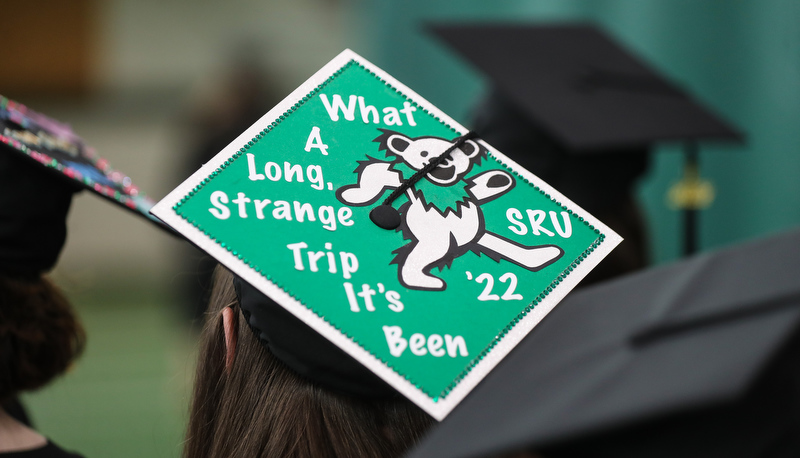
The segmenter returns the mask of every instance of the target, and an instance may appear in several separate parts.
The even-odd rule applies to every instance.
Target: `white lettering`
[[[332,244],[330,243],[325,243],[325,249],[329,251],[326,253],[329,267],[329,272],[332,273],[337,273],[337,271],[334,252],[330,251],[332,248]]]
[[[412,112],[416,111],[416,107],[412,106],[411,103],[406,101],[403,105],[404,105],[403,109],[399,110],[406,115],[407,121],[410,126],[415,126],[417,125],[413,117]]]
[[[312,183],[311,187],[318,190],[322,190],[324,187],[324,182],[322,174],[322,168],[318,165],[309,165],[306,169],[306,175],[311,183]]]
[[[287,162],[284,162],[284,177],[287,182],[292,182],[294,177],[296,176],[298,182],[303,182],[303,170],[301,165],[297,164],[293,165]]]
[[[272,212],[273,218],[278,219],[284,219],[288,221],[292,220],[291,212],[291,208],[290,204],[286,201],[275,201],[274,204],[275,207]]]
[[[395,291],[388,291],[385,295],[386,300],[389,301],[388,308],[395,312],[402,312],[404,308],[403,304],[400,300],[400,294]]]
[[[348,282],[343,283],[350,308],[351,312],[360,312],[360,308],[357,301],[352,284]]]
[[[393,107],[387,107],[382,110],[385,115],[383,119],[384,123],[389,126],[394,125],[402,126],[402,122],[397,108]]]
[[[248,171],[249,173],[248,178],[252,181],[264,180],[265,176],[262,174],[256,172],[255,160],[255,156],[251,153],[247,153]]]
[[[450,357],[456,357],[458,352],[461,356],[468,356],[468,354],[465,339],[461,336],[456,336],[454,337],[448,334],[445,334],[445,341],[447,352]]]
[[[354,254],[345,252],[339,252],[342,268],[343,277],[346,279],[350,279],[352,274],[358,270],[359,265],[357,257]]]
[[[430,353],[433,357],[441,357],[447,355],[453,358],[460,356],[467,357],[468,353],[465,341],[462,336],[452,336],[446,333],[443,338],[438,334],[432,334],[428,337],[420,333],[413,333],[407,340],[402,337],[403,332],[400,326],[382,326],[391,355],[399,358],[407,347],[415,356],[424,356]]]
[[[364,299],[365,305],[367,311],[376,311],[373,303],[372,298],[376,293],[376,291],[370,288],[369,284],[363,284],[361,292],[357,293],[357,297],[358,296]]]
[[[427,340],[427,344],[428,350],[430,354],[436,357],[440,357],[446,354],[445,350],[442,348],[443,340],[441,336],[437,334],[431,334]]]
[[[561,214],[564,224],[563,230],[560,224],[559,225],[558,217],[555,211],[550,211],[549,214],[554,227],[556,231],[561,237],[565,238],[569,238],[572,234],[572,230],[571,221],[567,212],[563,211],[562,210]]]
[[[212,215],[219,219],[225,220],[230,217],[231,213],[227,206],[223,205],[229,202],[229,199],[226,193],[218,190],[213,192],[210,197],[211,204],[216,208],[209,208]]]
[[[304,222],[306,217],[308,218],[308,221],[316,221],[314,214],[313,207],[308,203],[302,203],[295,201],[293,203],[295,217],[298,222]]]
[[[425,348],[426,341],[425,336],[419,333],[415,333],[410,336],[409,341],[409,348],[412,353],[418,356],[422,356],[428,353]]]
[[[313,204],[296,201],[289,202],[281,200],[275,201],[268,199],[252,199],[243,192],[238,192],[236,198],[231,201],[236,206],[238,218],[248,219],[249,213],[254,211],[258,220],[265,220],[269,213],[273,218],[278,220],[295,221],[301,223],[318,221],[324,229],[332,232],[337,230],[339,226],[349,227],[355,225],[352,219],[353,211],[348,207],[337,208],[333,206],[323,205],[317,208]],[[231,215],[231,209],[226,204],[231,202],[227,194],[222,191],[214,191],[210,197],[211,207],[207,210],[218,219],[228,219]],[[274,207],[269,209],[270,204]]]
[[[309,246],[304,242],[299,242],[297,243],[290,244],[286,246],[291,250],[293,254],[294,264],[295,269],[300,271],[304,271],[304,266],[302,261],[301,250]]]
[[[309,262],[309,270],[313,272],[318,272],[319,270],[317,264],[319,259],[325,256],[325,252],[320,251],[316,252],[310,251],[307,254]]]
[[[546,217],[546,213],[542,210],[526,210],[529,220],[531,227],[532,233],[537,236],[540,235],[540,231],[546,234],[551,237],[555,234],[547,229],[546,229],[541,226]]]
[[[377,124],[379,121],[379,115],[377,110],[374,106],[370,105],[365,105],[364,97],[360,96],[359,95],[358,100],[361,116],[364,123],[369,123],[370,113],[372,116],[372,122]]]
[[[257,218],[260,219],[264,219],[265,217],[263,213],[263,209],[272,202],[271,201],[270,199],[258,200],[260,199],[254,199],[254,204]]]
[[[346,108],[340,95],[336,94],[332,95],[333,103],[329,101],[326,94],[320,94],[320,97],[332,121],[337,122],[339,119],[339,110],[341,110],[346,120],[351,121],[355,119],[354,115],[355,111],[357,98],[354,94],[349,97],[347,108]]]
[[[409,343],[402,337],[402,329],[398,326],[383,326],[382,328],[384,332],[391,355],[396,357],[400,357]]]
[[[320,130],[318,126],[313,126],[306,143],[305,148],[305,152],[310,152],[312,148],[318,148],[323,155],[328,155],[328,150],[327,152],[328,145],[323,143],[320,136]]]
[[[337,212],[337,216],[340,224],[344,226],[351,226],[355,223],[349,219],[353,214],[352,210],[348,207],[341,207]]]
[[[281,170],[279,165],[273,162],[267,162],[265,165],[265,173],[267,177],[272,181],[277,181],[281,179]]]
[[[239,192],[236,199],[232,202],[238,205],[238,213],[240,218],[247,218],[246,209],[246,204],[252,201],[251,199],[246,197],[245,193]]]
[[[336,219],[334,209],[332,206],[321,206],[318,210],[318,214],[320,222],[322,223],[324,228],[330,231],[336,231]]]
[[[510,223],[511,223],[517,227],[509,226],[508,227],[511,231],[518,235],[523,235],[527,234],[527,227],[521,222],[522,214],[518,209],[514,208],[508,208],[506,212],[506,216]]]

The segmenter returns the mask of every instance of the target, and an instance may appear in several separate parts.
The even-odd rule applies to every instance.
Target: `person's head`
[[[207,313],[206,327],[201,338],[201,346],[184,456],[189,457],[270,456],[291,457],[388,457],[399,456],[422,435],[432,422],[430,417],[400,395],[379,399],[369,399],[343,394],[315,383],[297,374],[274,356],[260,343],[240,310],[231,272],[218,267]]]
[[[0,148],[0,246],[0,402],[6,401],[20,392],[37,389],[64,372],[81,352],[84,345],[85,335],[69,303],[60,290],[42,275],[55,265],[66,238],[66,217],[76,187],[64,180],[58,179],[43,167],[13,151]]]
[[[83,350],[85,339],[84,332],[69,303],[59,290],[44,277],[22,279],[0,274],[0,402],[6,401],[21,392],[40,388],[65,371]]]
[[[66,220],[73,196],[77,188],[28,158],[23,157],[14,151],[8,151],[0,142],[0,273],[18,278],[23,277],[33,281],[54,267],[64,245],[67,234]]]

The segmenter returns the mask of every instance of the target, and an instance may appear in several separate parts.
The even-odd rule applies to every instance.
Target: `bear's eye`
[[[394,136],[389,139],[390,145],[395,151],[401,153],[405,151],[410,144],[406,139],[399,136]]]
[[[466,155],[470,155],[474,153],[474,147],[473,145],[469,143],[465,143],[462,147],[462,149]]]
[[[421,151],[420,154],[421,157],[427,157],[429,153],[426,151]]]

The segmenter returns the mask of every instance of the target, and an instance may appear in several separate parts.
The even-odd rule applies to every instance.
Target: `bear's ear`
[[[402,154],[408,147],[411,143],[409,139],[402,135],[393,135],[388,138],[387,145],[392,152],[396,154]]]
[[[476,156],[481,150],[480,146],[472,140],[467,140],[460,148],[463,152],[468,158],[472,158]]]

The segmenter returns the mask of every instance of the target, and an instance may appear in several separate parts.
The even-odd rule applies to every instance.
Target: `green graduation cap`
[[[155,206],[151,212],[219,261],[241,278],[437,419],[443,419],[498,362],[621,240],[618,235],[558,192],[476,136],[407,87],[350,50],[344,50]],[[308,349],[293,353],[293,345],[276,343],[291,360]],[[251,294],[240,287],[242,298]]]

